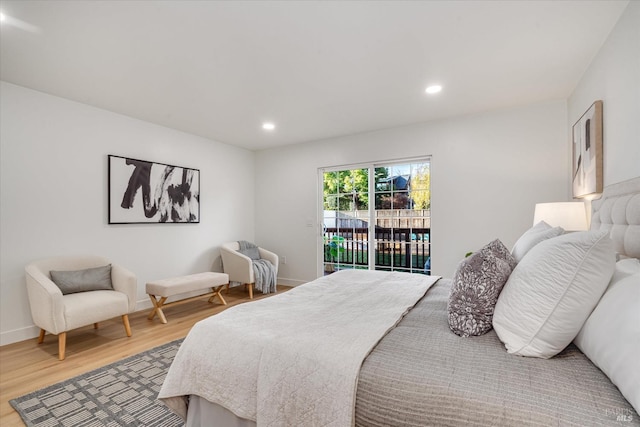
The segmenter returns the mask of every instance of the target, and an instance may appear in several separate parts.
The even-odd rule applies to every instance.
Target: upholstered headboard
[[[617,252],[622,255],[628,257],[640,258],[640,176],[632,179],[608,186],[604,190],[601,198],[592,202],[592,209],[591,230],[598,230],[605,229],[610,231],[610,236],[613,241]]]

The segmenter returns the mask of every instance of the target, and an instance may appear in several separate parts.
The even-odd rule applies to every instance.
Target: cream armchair
[[[248,285],[249,289],[250,298],[253,299],[253,287],[255,283],[255,277],[251,258],[239,252],[239,245],[237,241],[222,244],[221,253],[224,273],[228,273],[230,282],[239,282],[243,284]],[[258,248],[260,257],[267,260],[273,264],[275,268],[276,277],[277,277],[278,263],[279,262],[278,255],[263,248]]]
[[[37,343],[42,343],[46,332],[58,335],[59,351],[59,360],[65,359],[66,331],[93,324],[96,329],[99,322],[121,315],[127,336],[131,336],[128,314],[135,310],[137,287],[137,280],[134,274],[120,266],[111,263],[108,259],[96,256],[68,256],[44,259],[29,264],[25,269],[27,290],[33,321],[41,329]],[[63,295],[61,290],[51,279],[50,270],[63,271],[80,270],[108,265],[112,264],[111,279],[114,290],[100,290],[74,293]]]

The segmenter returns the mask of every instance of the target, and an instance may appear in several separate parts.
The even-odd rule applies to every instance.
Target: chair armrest
[[[251,258],[234,250],[223,247],[221,249],[221,254],[224,272],[229,275],[229,280],[244,283],[252,283],[255,281]]]
[[[63,295],[59,287],[46,275],[33,265],[29,265],[25,269],[27,291],[33,320],[35,325],[53,334],[57,334],[66,331],[66,321],[64,315]]]
[[[135,311],[137,298],[137,279],[135,274],[121,266],[112,263],[111,275],[113,290],[126,294],[128,298],[129,313]]]
[[[276,277],[277,277],[278,268],[279,264],[279,259],[278,255],[265,249],[261,248],[259,248],[260,257],[269,261],[274,265]]]

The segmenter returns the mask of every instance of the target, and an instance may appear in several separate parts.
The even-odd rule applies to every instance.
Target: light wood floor
[[[222,311],[226,308],[249,301],[248,292],[241,287],[231,288],[228,294],[222,292],[229,305],[223,306],[215,300],[212,304],[207,303],[208,295],[175,304],[164,309],[168,324],[163,324],[156,318],[152,321],[147,320],[148,310],[136,312],[129,315],[133,336],[128,339],[120,318],[102,322],[97,330],[90,326],[67,332],[66,358],[63,362],[58,360],[57,336],[47,335],[43,344],[37,345],[37,338],[0,347],[0,425],[4,427],[24,425],[20,417],[9,404],[9,400],[78,375],[163,344],[186,336],[193,324],[200,320]],[[278,285],[279,294],[292,288]],[[268,297],[254,292],[254,300]]]

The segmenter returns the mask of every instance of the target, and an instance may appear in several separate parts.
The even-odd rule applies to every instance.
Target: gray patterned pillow
[[[459,336],[465,337],[482,335],[491,330],[493,314],[498,297],[512,270],[515,260],[501,242],[496,239],[460,263],[454,275],[451,292],[448,303],[448,321],[450,329]]]
[[[105,266],[73,271],[50,271],[51,280],[61,289],[63,295],[74,293],[99,290],[113,290],[111,278],[111,264]]]
[[[495,239],[495,240],[491,242],[486,246],[495,256],[508,262],[512,271],[516,267],[517,263],[516,259],[514,257],[511,253],[499,239]]]

